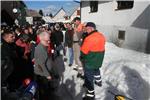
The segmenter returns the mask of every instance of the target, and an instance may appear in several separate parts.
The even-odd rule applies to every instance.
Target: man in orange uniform
[[[105,46],[105,38],[102,33],[98,32],[96,29],[96,25],[92,22],[88,22],[86,25],[86,30],[88,34],[88,36],[84,39],[83,44],[80,49],[81,50],[81,54],[80,58],[83,63],[84,67],[84,75],[85,81],[84,85],[87,89],[87,91],[85,97],[84,96],[83,100],[94,100],[95,98],[94,88],[94,84],[93,82],[95,78],[95,84],[99,86],[102,86],[102,84],[100,72],[99,68],[102,66],[103,58],[104,58]]]

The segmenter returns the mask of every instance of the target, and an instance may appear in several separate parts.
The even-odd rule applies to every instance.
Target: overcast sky
[[[24,0],[24,2],[27,6],[28,9],[31,9],[39,11],[40,9],[44,11],[43,12],[44,14],[48,14],[52,13],[54,16],[56,12],[62,7],[64,8],[64,10],[68,13],[66,14],[70,14],[76,9],[80,6],[80,3],[75,2],[72,0],[63,0],[51,1],[53,0],[45,1],[26,1]]]

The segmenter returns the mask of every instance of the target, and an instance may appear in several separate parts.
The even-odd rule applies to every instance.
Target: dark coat
[[[8,43],[4,40],[2,40],[1,51],[2,56],[1,54],[2,60],[4,56],[5,58],[6,56],[11,58],[12,60],[17,58],[16,46],[15,43]]]
[[[2,81],[6,80],[11,90],[18,88],[20,86],[21,78],[22,76],[20,75],[21,65],[20,60],[17,53],[16,48],[16,47],[15,43],[8,43],[4,40],[2,40],[1,49],[1,57],[2,63],[3,63],[5,67],[7,66],[7,69],[3,68],[2,69],[3,73],[2,71],[2,77],[5,77]],[[6,66],[5,66],[5,62],[7,62],[7,65]]]
[[[51,41],[53,44],[54,45],[59,46],[63,41],[63,33],[61,31],[57,31],[55,30],[51,35]]]
[[[73,44],[73,38],[74,30],[73,29],[71,30],[67,30],[65,33],[65,46],[67,46],[71,48],[72,48]]]
[[[1,73],[2,77],[2,84],[6,79],[7,81],[7,78],[12,74],[15,64],[14,66],[15,62],[14,61],[17,57],[15,52],[15,48],[14,44],[10,44],[6,42],[3,40],[2,39],[1,52],[1,56],[2,54],[1,59],[1,71],[2,75]]]

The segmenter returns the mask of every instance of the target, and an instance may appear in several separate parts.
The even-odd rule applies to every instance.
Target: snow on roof
[[[62,10],[65,14],[66,16],[66,12],[62,6],[53,17],[57,16]]]
[[[53,23],[55,21],[53,19],[48,16],[44,17],[41,18],[47,23]]]

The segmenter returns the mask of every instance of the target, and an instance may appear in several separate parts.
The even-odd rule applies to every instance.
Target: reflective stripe
[[[85,94],[90,97],[94,97],[94,94]]]
[[[103,81],[101,79],[99,80],[94,80],[97,82]]]
[[[88,93],[94,93],[94,89],[93,91],[88,90]]]
[[[93,77],[97,78],[101,78],[101,76],[99,75]]]

